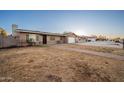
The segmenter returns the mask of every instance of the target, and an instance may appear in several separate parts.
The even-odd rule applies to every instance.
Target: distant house
[[[97,37],[95,36],[83,36],[85,35],[79,36],[77,34],[76,39],[77,44],[78,43],[91,42],[96,41]]]
[[[22,29],[18,29],[18,26],[13,24],[12,27],[12,33],[14,37],[19,38],[19,39],[21,43],[25,43],[25,44],[30,41],[30,42],[34,42],[36,45],[47,44],[56,44],[67,43],[66,37],[67,36],[62,34],[56,33],[45,32],[30,30]]]
[[[89,41],[93,42],[96,41],[97,37],[98,36],[87,36],[87,41],[91,42]]]
[[[105,37],[107,36],[100,35],[98,36],[97,37],[97,41],[104,41],[109,40]]]
[[[87,42],[86,41],[86,36],[77,36],[76,38],[76,42],[79,43]]]

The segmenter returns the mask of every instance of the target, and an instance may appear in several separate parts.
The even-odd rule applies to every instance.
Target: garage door
[[[75,38],[71,37],[68,37],[68,43],[75,43]]]

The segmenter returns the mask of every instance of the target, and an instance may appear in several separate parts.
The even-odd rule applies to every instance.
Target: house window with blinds
[[[50,36],[50,40],[55,40],[55,37],[54,36]]]

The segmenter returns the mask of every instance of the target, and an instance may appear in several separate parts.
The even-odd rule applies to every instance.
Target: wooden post
[[[124,48],[124,38],[123,40],[123,50]]]

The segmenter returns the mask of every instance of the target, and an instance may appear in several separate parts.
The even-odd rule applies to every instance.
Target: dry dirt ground
[[[97,56],[89,55],[83,53],[61,50],[55,48],[57,47],[51,46],[46,46],[42,47],[26,47],[20,48],[6,49],[0,50],[0,81],[17,81],[21,82],[25,81],[30,82],[30,81],[43,82],[69,82],[84,82],[89,81],[87,82],[94,81],[92,82],[100,81],[104,82],[117,81],[124,81],[124,62],[122,61],[115,60]]]

